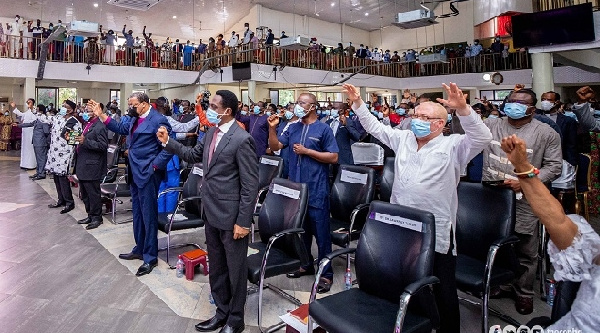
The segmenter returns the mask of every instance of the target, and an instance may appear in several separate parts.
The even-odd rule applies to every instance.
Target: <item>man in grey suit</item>
[[[156,134],[167,152],[175,154],[189,163],[202,162],[204,167],[201,191],[202,201],[202,216],[206,223],[205,228],[207,247],[211,268],[209,279],[212,294],[217,308],[215,316],[196,325],[196,330],[203,332],[213,331],[221,327],[220,333],[241,333],[244,329],[244,308],[246,297],[248,235],[255,203],[258,192],[258,166],[256,159],[254,139],[234,121],[238,110],[238,99],[232,92],[225,90],[218,90],[211,100],[206,115],[208,121],[218,126],[211,127],[201,141],[194,147],[186,147],[174,140],[170,140],[167,130],[161,127]]]
[[[36,173],[30,177],[33,180],[46,179],[45,167],[48,153],[48,148],[50,144],[50,133],[51,123],[50,119],[46,114],[46,107],[40,103],[37,107],[37,119],[30,123],[24,123],[17,125],[22,128],[29,127],[33,127],[33,133],[32,140],[36,161],[37,162]]]

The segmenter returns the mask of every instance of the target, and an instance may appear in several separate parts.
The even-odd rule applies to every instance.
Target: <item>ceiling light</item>
[[[94,3],[93,6],[96,8],[98,8],[99,4],[98,6],[98,3]]]
[[[369,16],[369,15],[368,11],[366,14],[365,12],[365,16]]]
[[[331,4],[331,7],[334,7],[335,5],[335,4],[333,1]]]
[[[491,78],[491,75],[489,73],[485,73],[483,76],[483,80],[486,81],[488,81],[489,82]]]
[[[174,15],[172,18],[175,19],[178,17]]]

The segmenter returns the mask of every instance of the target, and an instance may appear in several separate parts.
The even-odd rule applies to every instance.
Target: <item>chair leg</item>
[[[112,210],[111,214],[112,218],[112,223],[115,224],[116,224],[116,207],[117,201],[116,197],[112,199]]]
[[[251,236],[251,243],[254,243],[255,241],[255,234],[254,236],[255,230],[255,224],[253,220],[251,223],[251,228],[250,232]]]
[[[489,284],[485,289],[481,305],[482,317],[482,332],[487,332],[489,329],[489,315],[488,311],[489,303]]]
[[[540,229],[540,235],[539,239],[540,243],[540,252],[538,257],[539,281],[541,299],[545,301],[547,297],[545,288],[546,270],[546,258],[547,254],[546,229],[543,224]]]
[[[166,248],[167,254],[167,259],[166,261],[169,266],[171,266],[169,262],[170,248],[170,233],[171,232],[167,233],[167,250]]]
[[[587,192],[583,193],[583,198],[584,214],[587,221],[591,220],[590,219],[589,215],[588,198]]]

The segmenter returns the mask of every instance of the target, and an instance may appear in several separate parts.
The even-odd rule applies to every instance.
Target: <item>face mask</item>
[[[349,114],[350,116],[354,116],[354,112],[352,111],[350,111]]]
[[[398,108],[397,110],[396,108],[396,113],[399,115],[404,115],[406,114],[406,110],[402,108]]]
[[[216,111],[209,108],[206,112],[206,116],[208,121],[212,124],[217,124],[221,121],[220,120],[219,116],[223,116],[219,114]]]
[[[600,110],[594,110],[593,112],[595,117],[600,117]]]
[[[332,113],[328,110],[326,110],[321,113],[326,116],[330,116],[331,114]]]
[[[302,118],[303,118],[308,115],[308,112],[298,104],[296,104],[294,109],[294,113],[297,117]]]
[[[268,116],[271,116],[272,114],[272,112],[271,111],[267,111],[265,114]]]
[[[258,106],[254,106],[253,110],[254,114],[259,114],[260,112],[260,107]]]
[[[9,112],[5,112],[4,114],[5,116],[9,116]]]
[[[179,106],[179,113],[183,113],[184,111],[184,107],[183,106]]]
[[[383,113],[381,112],[376,112],[376,114],[379,119],[383,119]]]
[[[321,115],[323,113],[320,111],[316,111],[317,115]]]
[[[577,122],[577,117],[574,112],[570,111],[567,111],[563,114],[566,114],[564,115],[572,118],[576,120]]]
[[[248,112],[247,111],[243,111],[242,109],[241,114],[243,115],[247,115]]]
[[[331,115],[332,118],[337,118],[339,117],[339,113],[336,111],[334,112],[332,112]]]
[[[292,119],[294,115],[294,113],[290,111],[286,111],[285,114],[285,118],[288,120]]]
[[[90,119],[89,113],[86,112],[82,114],[81,117],[85,122],[88,122]]]
[[[504,107],[504,111],[509,118],[514,119],[519,119],[523,118],[527,116],[526,112],[528,108],[528,106],[523,104],[517,103],[506,103]]]
[[[412,119],[411,122],[411,130],[415,135],[417,138],[421,138],[427,136],[431,134],[430,123],[427,121],[422,120],[417,118],[418,119]]]
[[[447,122],[451,122],[452,120],[452,116],[453,115],[449,114],[447,116]]]
[[[489,115],[488,118],[492,119],[496,119],[499,117],[496,115]]]
[[[540,108],[544,111],[550,111],[554,105],[555,104],[549,101],[545,100],[541,102]]]
[[[67,113],[67,109],[65,107],[61,107],[58,113],[58,115],[65,116]]]
[[[136,108],[132,107],[131,106],[128,110],[127,116],[128,114],[131,117],[137,117],[139,116],[137,112]]]

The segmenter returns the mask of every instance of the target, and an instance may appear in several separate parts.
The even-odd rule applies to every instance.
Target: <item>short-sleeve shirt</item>
[[[291,152],[289,156],[289,179],[295,182],[307,184],[309,192],[308,203],[310,207],[319,208],[329,208],[329,164],[323,163],[305,155],[298,155]],[[285,146],[292,146],[299,143],[305,147],[320,152],[338,153],[339,149],[331,128],[328,124],[317,121],[308,125],[298,122],[290,125],[287,131],[281,134],[278,139]]]

